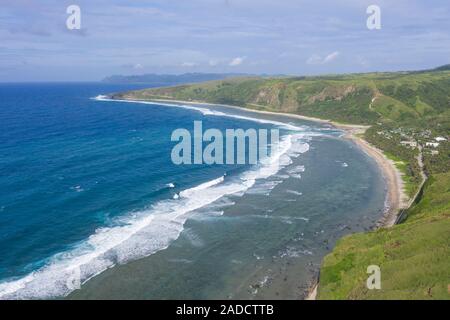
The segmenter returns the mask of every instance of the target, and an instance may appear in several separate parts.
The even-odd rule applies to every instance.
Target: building
[[[439,136],[434,139],[439,142],[446,141],[447,141],[447,139],[441,136]]]
[[[417,142],[415,141],[401,141],[400,144],[404,146],[407,146],[413,149],[417,147]]]
[[[437,142],[426,142],[426,146],[429,147],[433,147],[435,148],[439,146],[439,143]]]
[[[439,151],[437,150],[431,150],[431,155],[434,155],[432,156],[437,155],[439,154]]]

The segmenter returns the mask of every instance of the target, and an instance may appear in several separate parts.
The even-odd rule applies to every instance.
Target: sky
[[[343,73],[426,69],[450,63],[450,1],[444,0],[217,0],[148,0],[132,1],[104,0],[0,0],[0,82],[35,81],[96,81],[113,74],[129,75],[150,73],[173,74],[196,72],[309,75]],[[366,23],[369,16],[366,11],[369,5],[377,5],[381,11],[381,29],[368,30]],[[69,30],[65,24],[70,15],[66,11],[69,5],[78,5],[81,11],[80,30]]]

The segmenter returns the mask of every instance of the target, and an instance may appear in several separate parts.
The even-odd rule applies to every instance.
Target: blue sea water
[[[100,101],[92,98],[102,94],[140,88],[136,85],[117,85],[97,83],[75,83],[65,84],[44,83],[40,84],[0,84],[0,298],[54,297],[68,294],[67,280],[76,266],[83,282],[110,267],[147,256],[166,248],[179,237],[190,211],[198,210],[222,199],[224,195],[241,195],[253,188],[251,194],[265,194],[287,177],[298,178],[303,171],[302,166],[292,167],[280,181],[257,186],[254,181],[275,175],[280,170],[269,166],[258,170],[248,165],[174,165],[170,157],[174,142],[170,141],[171,133],[178,128],[192,129],[194,120],[202,120],[204,128],[216,128],[223,131],[227,128],[268,128],[281,127],[276,121],[262,120],[256,121],[247,114],[227,117],[223,110],[183,108],[154,104]],[[310,127],[305,124],[292,127],[284,127],[284,136],[296,131],[296,137],[287,142],[285,165],[291,165],[293,158],[309,150],[309,136],[328,135],[334,139],[338,133],[318,125]],[[374,191],[368,187],[377,179],[376,172],[371,172],[363,188],[369,197]],[[358,169],[367,172],[366,166]],[[291,150],[297,144],[297,150]]]
[[[180,191],[221,176],[228,171],[243,169],[236,166],[177,166],[171,162],[170,153],[174,143],[170,141],[171,132],[178,128],[192,128],[194,120],[205,118],[199,112],[183,109],[123,103],[105,103],[90,99],[99,94],[139,88],[140,86],[100,84],[96,83],[64,84],[0,84],[0,192],[0,279],[17,278],[43,267],[56,254],[76,247],[101,227],[110,227],[121,223],[119,217],[128,217],[134,213],[144,210],[159,200],[171,198]],[[204,128],[256,127],[254,122],[236,119],[209,117]]]

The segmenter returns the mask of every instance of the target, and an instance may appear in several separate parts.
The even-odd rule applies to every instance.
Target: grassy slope
[[[321,272],[319,291],[319,299],[449,299],[450,295],[447,291],[447,286],[450,282],[450,173],[436,175],[428,181],[425,187],[423,199],[409,210],[409,215],[405,222],[388,229],[381,229],[372,232],[351,235],[341,239],[333,251],[324,260]],[[368,290],[365,285],[367,277],[366,268],[370,265],[379,265],[381,270],[381,290]]]
[[[240,78],[163,88],[139,90],[119,95],[121,97],[128,97],[144,99],[161,98],[202,101],[206,102],[236,105],[252,108],[295,113],[348,123],[371,124],[378,122],[418,119],[424,113],[437,115],[447,110],[450,84],[450,71],[423,73],[386,73],[317,77],[287,78]],[[369,105],[373,97],[377,97],[370,109]]]
[[[419,181],[419,169],[415,160],[417,152],[400,145],[401,133],[394,133],[399,127],[408,132],[420,132],[427,128],[433,135],[448,135],[450,128],[450,71],[445,68],[438,72],[384,73],[339,76],[265,79],[261,78],[242,78],[173,87],[141,90],[116,95],[115,98],[146,99],[158,98],[199,101],[236,105],[255,109],[294,113],[337,121],[344,123],[367,124],[373,125],[366,133],[365,138],[397,160],[404,174],[409,194],[414,194]],[[319,299],[337,299],[416,298],[421,299],[450,298],[446,288],[450,280],[450,263],[449,259],[450,211],[450,154],[447,142],[440,147],[438,156],[425,155],[426,170],[431,177],[424,190],[423,199],[411,209],[405,222],[392,228],[347,236],[339,242],[333,252],[324,259],[319,288]],[[367,290],[365,286],[367,266],[373,264],[380,265],[382,273],[382,290]],[[388,138],[377,133],[381,130],[392,135]]]

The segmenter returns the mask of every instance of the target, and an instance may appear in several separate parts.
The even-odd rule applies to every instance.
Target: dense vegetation
[[[132,99],[174,99],[236,105],[254,109],[293,113],[347,123],[372,125],[365,133],[365,139],[385,152],[403,173],[406,191],[411,196],[416,193],[422,179],[417,157],[420,151],[423,157],[424,169],[429,178],[415,203],[407,212],[405,221],[391,228],[347,236],[339,242],[333,252],[324,259],[320,277],[319,299],[401,299],[406,298],[429,299],[449,299],[450,295],[447,291],[450,274],[450,66],[443,66],[434,70],[413,72],[383,73],[317,77],[273,78],[241,78],[164,88],[141,90],[114,95],[115,98]],[[366,286],[366,268],[370,265],[379,265],[382,271],[382,290],[368,290]],[[428,145],[436,142],[436,137],[442,137],[438,145]],[[419,147],[410,146],[404,143],[416,143]]]
[[[403,146],[401,143],[402,138],[398,132],[396,127],[391,124],[389,125],[375,125],[369,128],[365,133],[365,139],[382,150],[383,150],[386,156],[395,162],[396,166],[403,174],[403,178],[405,190],[409,196],[413,196],[415,193],[422,180],[421,173],[421,169],[418,164],[416,159],[418,154],[418,150]]]

